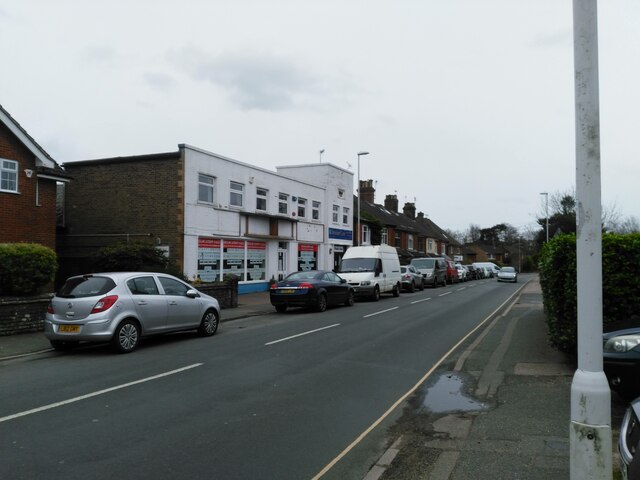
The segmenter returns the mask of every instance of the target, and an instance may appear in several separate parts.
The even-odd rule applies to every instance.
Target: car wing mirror
[[[199,297],[199,293],[194,289],[189,289],[184,295],[190,298],[195,298]]]

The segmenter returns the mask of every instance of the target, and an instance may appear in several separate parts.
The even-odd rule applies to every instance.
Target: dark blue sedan
[[[332,271],[300,271],[291,274],[281,281],[271,286],[270,293],[271,304],[275,307],[278,312],[285,312],[288,307],[308,307],[320,312],[325,311],[328,306],[337,305],[353,306],[354,302],[354,290],[346,281]]]

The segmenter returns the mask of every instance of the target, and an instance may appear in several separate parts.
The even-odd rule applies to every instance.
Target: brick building
[[[69,177],[53,159],[1,105],[0,108],[0,243],[33,242],[55,249],[57,216],[56,211],[56,192],[58,183],[68,183]]]

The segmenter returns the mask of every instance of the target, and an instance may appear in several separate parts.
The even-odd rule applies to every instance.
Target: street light
[[[357,177],[358,208],[357,220],[358,224],[357,239],[357,245],[360,245],[361,237],[361,231],[360,208],[361,201],[360,186],[360,157],[370,153],[366,151],[362,151],[357,154],[358,163],[357,167],[358,171]]]
[[[541,192],[540,195],[544,195],[546,200],[545,202],[546,220],[546,241],[548,244],[549,240],[549,225],[548,204],[548,192]]]

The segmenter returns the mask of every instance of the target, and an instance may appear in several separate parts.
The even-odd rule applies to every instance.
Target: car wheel
[[[112,340],[112,347],[119,353],[129,353],[135,350],[139,344],[140,336],[140,328],[137,322],[133,320],[125,320],[117,327]]]
[[[412,281],[412,282],[410,286],[409,290],[411,293],[415,292],[415,282]]]
[[[353,306],[355,302],[355,298],[353,290],[349,289],[345,303],[346,306]]]
[[[392,293],[394,297],[399,297],[400,293],[400,284],[396,284],[392,290]]]
[[[275,308],[278,313],[283,313],[287,310],[287,306],[285,305],[276,305]]]
[[[373,292],[372,297],[371,297],[373,301],[379,301],[380,297],[380,291],[378,286],[376,285]]]
[[[201,323],[198,329],[198,334],[201,336],[211,336],[215,334],[217,330],[219,322],[219,318],[217,312],[214,310],[208,310],[204,315],[201,321]]]
[[[78,346],[79,342],[77,341],[50,340],[50,345],[51,343],[52,348],[58,351],[68,351]]]
[[[325,293],[320,293],[317,298],[316,309],[319,312],[324,312],[327,308],[327,299]]]
[[[419,289],[421,290],[419,291],[424,291],[425,288],[424,281],[421,280]]]

